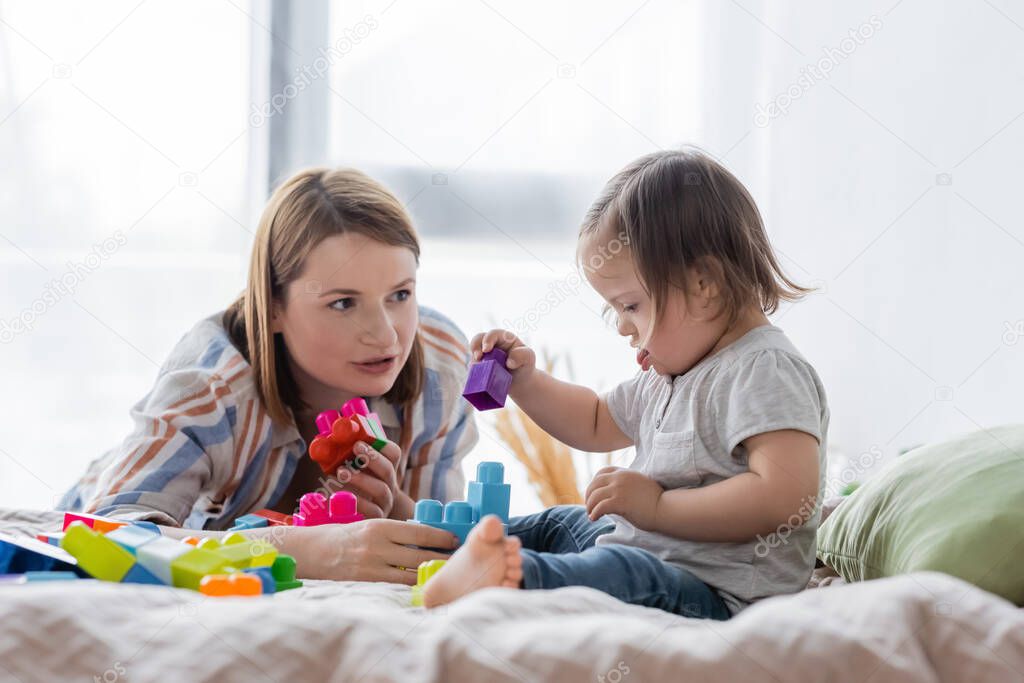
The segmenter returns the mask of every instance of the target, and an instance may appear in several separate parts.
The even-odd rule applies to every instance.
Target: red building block
[[[356,414],[351,417],[337,416],[330,425],[330,431],[325,433],[323,429],[328,421],[338,411],[327,411],[318,416],[317,423],[322,433],[315,438],[309,447],[309,455],[321,468],[326,474],[334,474],[338,468],[353,458],[353,449],[356,443],[361,441],[378,450],[386,445],[386,438],[380,424],[365,416]]]
[[[293,516],[282,513],[274,510],[266,509],[261,509],[250,514],[252,514],[266,518],[268,521],[270,526],[289,526],[293,525]]]

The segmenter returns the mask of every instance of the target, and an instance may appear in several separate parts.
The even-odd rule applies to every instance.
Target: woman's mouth
[[[377,375],[389,372],[394,366],[398,356],[383,356],[352,363],[356,368],[365,373]]]
[[[648,370],[651,363],[649,350],[642,348],[637,351],[637,361],[641,366],[644,371]]]

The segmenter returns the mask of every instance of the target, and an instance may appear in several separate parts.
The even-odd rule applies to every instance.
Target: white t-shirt
[[[648,370],[614,388],[605,397],[615,423],[636,445],[636,457],[629,467],[653,478],[665,489],[703,487],[749,471],[746,451],[741,442],[757,434],[784,429],[800,430],[814,436],[819,442],[819,498],[825,487],[827,434],[829,413],[825,392],[818,375],[778,327],[767,325],[755,328],[734,343],[699,362],[684,374],[673,378]],[[815,563],[815,537],[820,518],[819,499],[807,499],[795,513],[809,519],[801,526],[797,519],[774,534],[738,544],[689,541],[639,529],[618,515],[611,515],[617,524],[614,531],[598,538],[597,545],[618,544],[639,547],[688,570],[720,593],[733,615],[755,600],[804,589]]]

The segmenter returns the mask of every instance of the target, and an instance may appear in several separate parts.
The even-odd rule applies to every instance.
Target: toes
[[[500,518],[494,515],[488,515],[479,522],[471,532],[471,535],[487,543],[496,543],[504,536],[504,530]]]

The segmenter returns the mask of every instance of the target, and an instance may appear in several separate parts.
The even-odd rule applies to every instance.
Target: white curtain
[[[821,290],[776,318],[822,373],[832,404],[832,442],[851,459],[869,463],[895,456],[900,450],[956,433],[1024,419],[1019,386],[1024,373],[1024,213],[1019,202],[1024,125],[1024,10],[1019,3],[995,1],[804,3],[744,1],[701,3],[701,141],[725,158],[753,190],[790,275]]]

